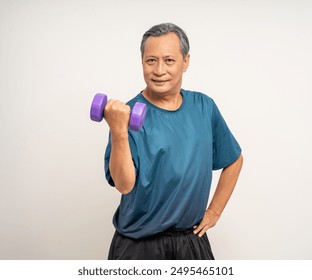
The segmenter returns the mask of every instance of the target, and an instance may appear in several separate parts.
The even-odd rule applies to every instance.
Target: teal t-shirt
[[[140,93],[127,104],[131,107],[138,101],[147,104],[147,112],[143,126],[139,132],[129,130],[129,142],[136,171],[136,181],[133,190],[126,195],[122,195],[120,204],[113,218],[113,223],[117,231],[126,236],[136,239],[153,235],[171,228],[181,229],[190,228],[199,223],[203,218],[208,202],[212,176],[212,170],[224,168],[234,162],[241,155],[241,148],[233,136],[213,100],[205,94],[181,89],[181,93],[184,101],[178,110],[170,111],[159,108],[152,104]],[[111,148],[110,138],[105,153],[105,167],[106,177],[110,185],[114,186],[109,169],[109,163]]]

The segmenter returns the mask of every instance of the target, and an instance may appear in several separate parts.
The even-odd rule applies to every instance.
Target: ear
[[[187,72],[186,71],[189,65],[190,59],[190,54],[188,54],[184,59],[183,72]]]

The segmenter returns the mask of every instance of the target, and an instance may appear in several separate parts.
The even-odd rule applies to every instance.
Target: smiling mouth
[[[164,83],[169,81],[167,80],[158,80],[152,79],[153,82],[158,83]]]

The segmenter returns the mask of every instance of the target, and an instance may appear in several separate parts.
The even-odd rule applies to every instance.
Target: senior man
[[[183,75],[190,63],[189,44],[187,36],[181,28],[171,23],[155,25],[143,35],[141,46],[141,57],[146,88],[126,104],[116,100],[110,100],[105,107],[105,118],[110,128],[110,135],[105,154],[105,169],[107,181],[122,194],[120,204],[113,218],[113,223],[116,229],[110,248],[108,259],[130,259],[134,260],[155,259],[161,260],[168,259],[214,259],[206,231],[217,223],[235,187],[242,165],[241,148],[229,129],[213,99],[202,93],[181,88]],[[147,112],[143,126],[139,132],[128,131],[129,111],[137,101],[147,104]],[[212,177],[212,170],[222,169],[215,192],[207,209]]]

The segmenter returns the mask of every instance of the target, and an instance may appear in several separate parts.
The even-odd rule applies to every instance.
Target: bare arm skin
[[[207,230],[215,225],[219,219],[225,207],[231,196],[234,189],[240,173],[242,167],[243,161],[243,156],[241,155],[235,162],[223,169],[218,182],[216,189],[210,204],[206,211],[203,219],[201,223],[196,227],[195,226],[194,234],[198,234],[200,237],[205,234]]]
[[[131,152],[128,140],[128,127],[130,116],[130,107],[124,103],[117,100],[110,99],[105,107],[105,119],[108,124],[110,128],[111,140],[111,153],[109,165],[110,172],[116,188],[120,193],[125,194],[129,193],[133,189],[135,182],[135,168],[133,163],[132,158]]]

